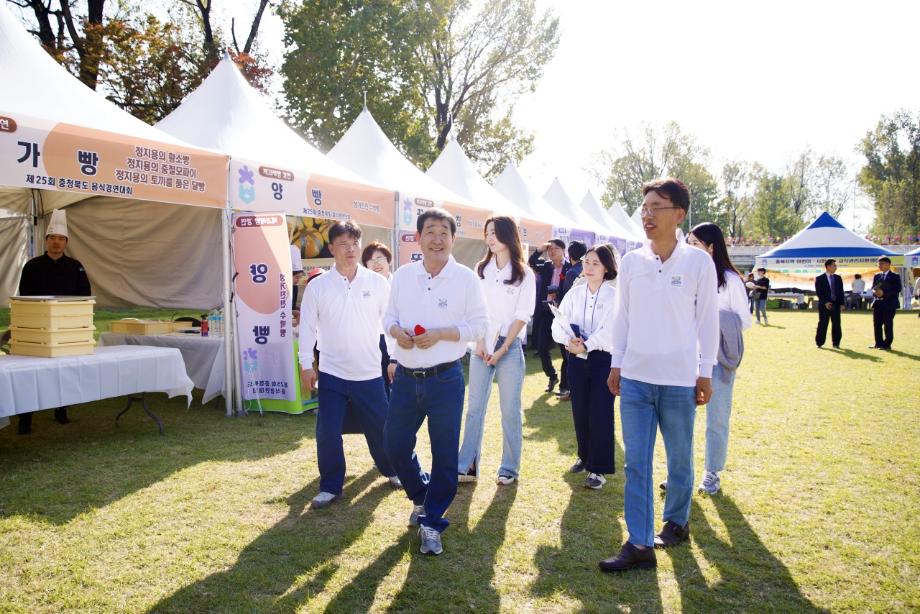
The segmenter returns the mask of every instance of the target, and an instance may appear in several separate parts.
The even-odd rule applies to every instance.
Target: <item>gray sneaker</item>
[[[441,554],[443,550],[440,533],[435,529],[423,525],[419,527],[419,536],[421,540],[420,552],[423,554],[432,554],[437,555]]]
[[[402,484],[397,475],[387,477],[388,483],[392,489],[402,489]]]
[[[593,473],[589,473],[585,481],[584,486],[588,488],[597,490],[602,488],[606,481],[605,477],[601,474]]]
[[[329,505],[337,499],[338,495],[322,491],[311,500],[311,509],[320,509]]]
[[[419,517],[425,515],[424,505],[414,505],[411,513],[409,519],[409,526],[415,527],[419,525]]]
[[[714,495],[720,491],[720,479],[717,473],[713,472],[705,472],[702,480],[698,488],[698,492],[701,494]]]

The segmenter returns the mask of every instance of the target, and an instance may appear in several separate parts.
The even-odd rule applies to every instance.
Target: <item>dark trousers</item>
[[[543,371],[548,378],[557,377],[557,372],[552,362],[551,351],[554,346],[559,347],[563,359],[561,371],[560,386],[561,390],[569,389],[567,367],[567,353],[563,346],[554,342],[551,328],[554,316],[548,311],[538,311],[535,316],[534,325],[534,343],[537,349]]]
[[[893,321],[897,310],[883,307],[875,307],[873,311],[873,320],[875,343],[877,347],[890,349],[893,341]]]
[[[388,369],[390,358],[387,348],[384,334],[380,334],[379,347],[381,351],[381,360],[382,374],[387,400],[389,399],[390,393],[390,382],[388,376]]]
[[[614,397],[607,386],[607,378],[610,372],[611,357],[609,353],[600,351],[591,351],[587,360],[572,355],[568,365],[573,417],[579,457],[583,462],[587,471],[600,474],[615,473],[614,449]]]
[[[840,305],[833,305],[832,309],[828,310],[824,304],[819,304],[818,308],[819,314],[819,320],[816,333],[815,342],[819,348],[825,344],[828,324],[829,320],[832,327],[831,337],[833,346],[839,346],[842,337]]]
[[[382,380],[378,378],[364,381],[350,381],[320,372],[318,388],[320,404],[317,414],[316,431],[316,441],[321,491],[337,495],[342,492],[346,468],[342,437],[346,414],[348,413],[356,420],[365,436],[370,453],[378,469],[385,476],[394,476],[395,472],[386,454],[383,439],[383,430],[386,419],[387,403]]]
[[[390,404],[384,434],[386,450],[407,495],[417,505],[424,505],[424,514],[418,522],[441,532],[450,524],[443,516],[456,494],[458,481],[458,455],[465,386],[462,370],[458,360],[455,365],[442,373],[424,378],[417,378],[407,373],[399,366],[391,390]],[[430,476],[421,470],[414,451],[417,432],[427,417],[432,463]]]

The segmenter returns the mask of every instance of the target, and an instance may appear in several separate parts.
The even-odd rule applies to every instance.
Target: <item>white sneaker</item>
[[[499,485],[509,485],[515,482],[516,478],[514,476],[507,474],[500,474],[497,476],[496,483]]]
[[[328,492],[322,491],[312,499],[311,504],[311,509],[320,509],[325,507],[332,503],[338,496]]]
[[[705,472],[702,480],[698,488],[698,492],[701,494],[714,495],[720,491],[720,479],[717,473],[713,472]]]
[[[419,527],[419,536],[421,540],[420,552],[423,554],[432,554],[437,555],[441,554],[443,550],[440,533],[435,529],[423,525]]]
[[[606,478],[601,474],[589,473],[585,481],[584,486],[591,489],[601,489],[606,482]]]
[[[402,489],[402,484],[398,477],[394,475],[387,478],[390,486],[395,489]]]
[[[419,526],[419,517],[425,515],[424,505],[414,505],[411,513],[409,519],[409,526],[416,527],[414,526]]]

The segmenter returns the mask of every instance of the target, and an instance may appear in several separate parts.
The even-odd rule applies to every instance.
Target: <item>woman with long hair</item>
[[[715,265],[718,288],[720,331],[720,343],[717,362],[712,373],[712,395],[706,410],[706,423],[705,472],[698,488],[700,493],[715,494],[721,489],[719,473],[724,469],[726,462],[734,379],[743,353],[742,331],[751,327],[751,315],[743,276],[731,262],[722,230],[714,223],[700,223],[692,229],[687,238],[688,243],[709,253]]]
[[[611,362],[613,309],[616,290],[612,282],[618,273],[613,248],[605,243],[589,248],[582,260],[584,283],[576,284],[565,294],[559,309],[570,326],[564,326],[558,317],[554,319],[552,329],[554,340],[565,345],[570,355],[568,362],[568,378],[578,457],[570,471],[574,473],[588,472],[584,486],[593,489],[601,489],[606,482],[605,474],[615,473],[614,448],[614,397],[607,385]]]
[[[499,485],[511,485],[519,476],[522,435],[521,395],[525,371],[525,364],[522,345],[526,337],[526,324],[534,312],[536,292],[535,275],[525,263],[517,225],[511,217],[494,215],[485,222],[484,235],[487,251],[476,267],[485,296],[489,317],[489,324],[485,338],[478,340],[470,360],[469,375],[469,399],[463,439],[458,458],[458,478],[460,482],[475,482],[478,474],[485,415],[494,377],[498,382],[503,435],[502,459],[496,480]]]

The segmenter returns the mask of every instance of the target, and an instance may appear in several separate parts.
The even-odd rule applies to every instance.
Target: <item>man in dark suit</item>
[[[533,330],[534,343],[538,352],[544,372],[549,379],[546,392],[552,392],[559,381],[559,377],[552,363],[550,351],[554,343],[551,331],[553,315],[547,303],[558,305],[561,300],[561,288],[570,265],[564,260],[566,245],[561,239],[553,239],[538,248],[530,257],[528,263],[536,272],[537,291]],[[566,372],[563,368],[561,385],[562,389],[568,389]]]
[[[843,282],[840,276],[835,273],[837,268],[835,259],[830,259],[824,262],[826,273],[815,278],[815,287],[819,300],[818,310],[819,314],[819,321],[816,334],[815,341],[818,348],[822,348],[826,340],[828,321],[832,323],[832,342],[834,349],[839,348],[842,336],[841,321],[841,308],[844,302]]]
[[[899,295],[902,289],[902,283],[899,275],[891,270],[891,261],[887,256],[883,256],[878,259],[879,272],[874,276],[872,286],[874,298],[872,303],[875,344],[869,348],[890,350],[893,339],[893,320],[899,305]]]

